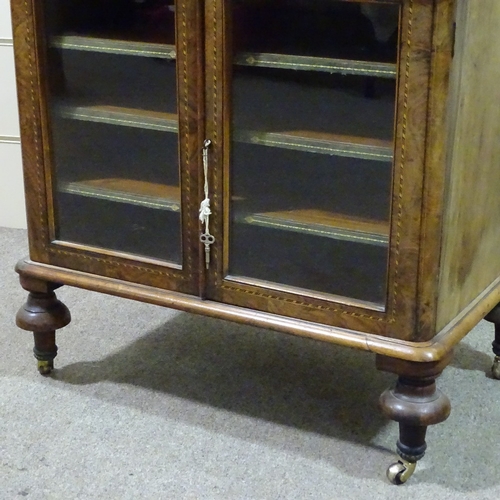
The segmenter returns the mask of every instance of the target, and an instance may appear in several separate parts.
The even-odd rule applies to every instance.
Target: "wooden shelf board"
[[[262,67],[293,70],[298,71],[313,71],[330,73],[334,73],[395,79],[397,75],[397,65],[392,63],[378,62],[332,58],[278,54],[268,53],[245,52],[238,55],[235,59],[235,64],[245,66]]]
[[[64,182],[59,185],[59,192],[112,201],[133,204],[143,206],[150,208],[160,209],[177,212],[181,211],[181,195],[179,186],[174,186],[131,179],[119,178],[100,178],[91,180],[68,182]],[[241,201],[245,199],[240,196],[232,196],[232,201]]]
[[[99,37],[95,36],[66,35],[55,37],[52,41],[52,46],[56,48],[71,50],[87,51],[123,55],[131,55],[145,57],[149,57],[176,60],[176,52],[175,45],[163,43],[139,41]]]
[[[389,222],[363,219],[315,209],[302,209],[298,210],[257,213],[244,216],[243,222],[264,227],[330,238],[345,241],[356,242],[378,246],[388,246],[389,240]]]
[[[296,150],[314,153],[365,159],[386,162],[393,162],[393,142],[389,141],[359,137],[310,131],[293,131],[265,132],[249,130],[235,131],[234,137],[235,141],[265,146]]]
[[[64,104],[56,106],[56,112],[64,118],[85,121],[140,128],[161,131],[178,133],[178,124],[177,115],[173,113],[159,112],[103,105],[93,105],[83,106],[65,105]]]
[[[126,203],[152,208],[176,212],[180,212],[181,206],[181,201],[180,188],[177,186],[173,186],[129,179],[115,178],[106,178],[102,179],[97,179],[73,182],[66,182],[59,185],[60,192],[117,202]]]

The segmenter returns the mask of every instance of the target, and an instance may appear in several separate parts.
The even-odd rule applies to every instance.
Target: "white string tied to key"
[[[205,227],[205,233],[208,234],[209,232],[209,217],[211,214],[209,194],[208,177],[208,149],[211,143],[211,140],[205,140],[203,150],[203,158],[204,180],[204,193],[205,197],[203,201],[201,202],[199,212],[199,218],[202,223]]]
[[[210,247],[215,241],[214,236],[210,234],[209,227],[209,218],[211,214],[208,181],[208,150],[212,142],[208,139],[204,141],[203,154],[204,184],[204,193],[205,197],[203,201],[201,202],[199,212],[199,218],[202,224],[205,226],[204,231],[200,236],[200,241],[204,244],[205,250],[205,259],[206,269],[209,269],[210,259]]]
[[[205,189],[205,199],[201,202],[199,212],[199,218],[203,225],[204,224],[206,229],[208,229],[209,221],[209,217],[212,213],[210,207],[210,200],[207,195],[207,189]]]

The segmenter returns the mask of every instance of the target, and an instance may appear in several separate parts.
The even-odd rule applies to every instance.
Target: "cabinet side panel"
[[[435,335],[436,309],[438,293],[439,265],[443,220],[443,210],[445,187],[445,176],[447,133],[447,113],[449,81],[453,47],[453,28],[456,0],[442,0],[436,3],[434,22],[432,49],[431,71],[427,125],[422,218],[420,241],[421,248],[419,260],[418,293],[418,319],[414,340],[419,341],[429,340]]]
[[[500,275],[500,234],[498,223],[500,216],[500,92],[500,4],[497,0],[484,0],[480,2],[459,2],[457,13],[457,25],[454,73],[452,77],[451,90],[452,108],[449,113],[453,124],[450,136],[448,183],[439,287],[437,326],[438,331],[458,314]]]
[[[46,182],[46,174],[43,160],[44,152],[43,134],[41,120],[41,86],[39,78],[37,46],[40,42],[40,35],[35,29],[35,11],[34,4],[28,0],[12,0],[11,6],[15,53],[17,88],[19,106],[24,182],[26,196],[27,222],[29,237],[30,255],[33,260],[47,263],[49,259],[48,254],[48,243],[49,239]]]

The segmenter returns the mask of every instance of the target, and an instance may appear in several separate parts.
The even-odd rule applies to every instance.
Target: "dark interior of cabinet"
[[[303,131],[304,135],[310,132],[322,132],[347,136],[346,140],[355,142],[358,137],[371,138],[392,141],[394,130],[394,110],[395,80],[362,76],[331,74],[306,71],[288,71],[276,69],[248,68],[236,68],[233,77],[233,123],[236,129],[246,129],[264,131]]]
[[[57,171],[58,191],[56,202],[58,217],[58,239],[160,259],[181,264],[181,245],[180,198],[177,150],[177,135],[128,127],[117,127],[113,125],[55,118],[53,122],[53,141]],[[170,190],[170,201],[158,188],[177,186],[177,192]],[[130,191],[129,185],[136,186]]]
[[[164,59],[149,57],[133,57],[126,55],[70,50],[62,50],[60,54],[60,63],[64,71],[64,80],[54,99],[55,104],[86,106],[103,105],[161,112],[176,113],[177,105],[176,82],[176,67],[175,60]]]
[[[249,213],[299,209],[314,209],[346,214],[355,218],[389,221],[389,212],[390,182],[392,174],[392,163],[373,161],[364,159],[325,155],[311,155],[306,152],[236,143],[233,146],[233,168],[238,175],[233,176],[232,193],[244,201],[239,201],[235,208]]]
[[[54,0],[46,3],[46,18],[53,35],[61,35],[67,33],[74,33],[115,38],[128,38],[128,39],[172,44],[175,43],[175,0]]]
[[[386,276],[386,247],[375,246],[346,241],[334,240],[328,245],[324,245],[324,238],[296,232],[280,231],[263,227],[242,224],[238,229],[232,229],[238,231],[238,238],[233,239],[230,275],[236,281],[238,276],[251,278],[264,281],[272,288],[272,283],[286,285],[296,288],[296,292],[308,295],[308,291],[314,291],[337,295],[379,304],[385,304]]]
[[[108,201],[96,198],[63,193],[59,193],[58,197],[59,219],[59,238],[65,241],[123,252],[162,260],[181,265],[181,237],[179,213],[162,210],[154,210],[130,203],[117,203],[116,200]]]
[[[276,0],[272,2],[255,0],[232,1],[232,11],[234,26],[233,33],[235,51],[248,50],[258,52],[270,52],[358,60],[387,61],[396,60],[396,44],[398,16],[398,7],[380,2],[381,8],[377,15],[385,18],[385,23],[394,27],[387,31],[388,35],[381,37],[368,16],[362,12],[362,2],[319,0],[312,2],[304,0]]]
[[[233,193],[240,201],[233,203],[230,247],[231,263],[228,273],[234,276],[244,276],[284,284],[306,290],[312,290],[346,296],[376,303],[384,303],[389,225],[390,180],[392,176],[392,163],[325,155],[312,155],[305,152],[253,146],[235,143],[232,167],[238,175],[233,175]],[[336,214],[338,219],[343,217],[350,232],[338,235],[323,214]],[[293,214],[308,213],[309,224],[297,224]],[[364,229],[363,223],[368,226],[368,222],[372,222],[368,230]]]
[[[60,182],[81,181],[100,178],[123,178],[162,184],[179,185],[177,135],[130,127],[119,127],[103,123],[55,118],[52,123],[54,150],[56,165],[61,167],[56,172]]]
[[[228,276],[233,280],[240,278],[246,283],[258,280],[296,288],[298,293],[323,292],[380,304],[384,304],[387,272],[395,110],[397,47],[399,7],[394,5],[353,2],[302,2],[298,0],[285,0],[274,2],[233,2],[231,94],[232,140],[228,183],[232,194],[242,201],[231,203],[231,214]]]

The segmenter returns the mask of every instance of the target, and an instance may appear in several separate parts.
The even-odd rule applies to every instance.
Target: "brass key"
[[[210,259],[210,245],[214,243],[215,241],[215,237],[208,233],[204,233],[200,235],[200,241],[204,244],[205,248],[205,261],[207,271],[209,269]]]

